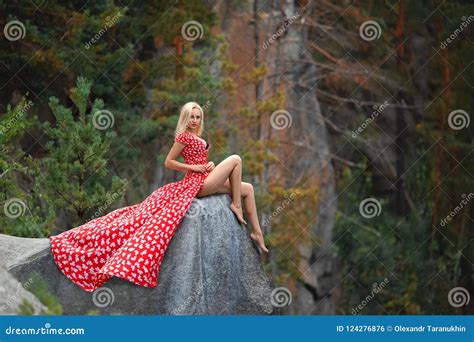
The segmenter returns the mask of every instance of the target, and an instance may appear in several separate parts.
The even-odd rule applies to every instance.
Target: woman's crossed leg
[[[260,227],[257,212],[253,185],[249,183],[241,181],[242,175],[242,161],[239,155],[234,154],[225,159],[214,168],[205,179],[201,188],[196,197],[203,197],[218,193],[227,193],[231,194],[232,200],[230,208],[236,215],[238,219],[241,223],[247,224],[243,217],[241,201],[241,197],[244,196],[244,206],[249,218],[252,228],[251,238],[257,242],[259,246],[263,251],[268,252],[268,250],[264,243],[263,234]]]

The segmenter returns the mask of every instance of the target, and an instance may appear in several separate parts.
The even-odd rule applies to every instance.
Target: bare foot
[[[265,245],[263,235],[264,234],[260,231],[256,231],[258,232],[253,231],[250,235],[251,238],[256,241],[261,250],[265,251],[267,254],[269,251]]]
[[[235,213],[239,222],[244,224],[247,225],[247,223],[244,219],[243,216],[243,212],[241,207],[239,205],[239,207],[232,202],[231,203],[229,206],[231,210]]]

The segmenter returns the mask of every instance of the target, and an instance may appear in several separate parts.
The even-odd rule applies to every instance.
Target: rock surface
[[[116,277],[112,278],[100,288],[91,293],[81,289],[62,274],[52,257],[48,238],[19,238],[0,234],[0,266],[4,267],[21,282],[28,281],[31,275],[37,273],[47,284],[50,292],[57,296],[65,314],[72,315],[86,314],[92,310],[100,314],[146,315],[235,315],[244,314],[257,315],[280,314],[279,308],[272,305],[273,282],[265,273],[261,264],[256,247],[245,228],[239,224],[235,216],[228,207],[231,197],[225,193],[202,198],[195,198],[172,239],[165,254],[158,277],[158,286],[151,288],[142,287]]]
[[[0,266],[0,315],[12,315],[27,314],[21,309],[24,304],[29,308],[28,312],[31,314],[47,314],[47,309],[32,293],[28,291],[28,288],[31,284],[31,280],[21,283],[16,279],[4,268]]]

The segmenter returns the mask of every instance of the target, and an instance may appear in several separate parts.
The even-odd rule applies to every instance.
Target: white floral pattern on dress
[[[201,173],[188,170],[182,180],[159,187],[141,203],[117,209],[101,217],[92,220],[80,226],[50,237],[52,255],[54,260],[61,271],[79,287],[90,292],[101,286],[113,276],[119,277],[141,286],[153,287],[158,285],[158,275],[163,257],[169,243],[192,201],[196,196],[209,172]],[[186,164],[206,164],[208,152],[206,148],[206,143],[193,136],[190,132],[184,131],[176,136],[175,141],[186,144],[181,153]]]

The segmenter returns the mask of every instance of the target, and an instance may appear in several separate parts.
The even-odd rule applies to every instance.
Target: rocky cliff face
[[[271,152],[279,157],[280,162],[270,170],[266,170],[263,179],[275,178],[285,188],[294,186],[313,187],[319,189],[320,204],[314,208],[315,218],[309,228],[322,242],[315,246],[300,245],[301,262],[297,266],[301,273],[294,296],[294,303],[288,313],[295,314],[335,314],[335,297],[332,291],[336,285],[335,266],[336,255],[331,251],[332,233],[337,205],[335,189],[335,177],[331,157],[327,129],[315,91],[319,73],[309,51],[311,40],[308,36],[308,26],[304,22],[304,17],[308,15],[298,4],[303,2],[254,1],[237,8],[230,9],[221,4],[218,10],[223,19],[221,29],[229,41],[231,58],[239,67],[233,78],[239,91],[233,99],[233,105],[222,109],[230,117],[241,107],[265,100],[274,95],[276,91],[284,91],[286,102],[279,120],[276,125],[272,125],[272,118],[268,116],[255,123],[255,127],[259,127],[259,138],[264,139],[275,137],[281,142],[281,147]],[[248,84],[243,76],[257,66],[266,64],[268,71],[265,78],[259,85]],[[251,151],[242,157],[247,160],[252,158]],[[280,125],[279,129],[273,127]]]
[[[272,297],[273,283],[263,270],[256,247],[243,226],[239,225],[238,221],[228,207],[231,199],[226,193],[202,198],[196,198],[184,218],[169,245],[163,261],[158,279],[158,286],[154,288],[145,288],[115,277],[111,279],[102,287],[91,293],[82,290],[63,275],[51,257],[49,239],[19,238],[0,234],[0,262],[15,278],[24,283],[33,275],[37,275],[46,282],[49,292],[57,296],[65,315],[81,315],[94,311],[100,314],[152,315],[202,315],[214,314],[218,315],[239,314],[265,315],[279,313],[279,306]]]

